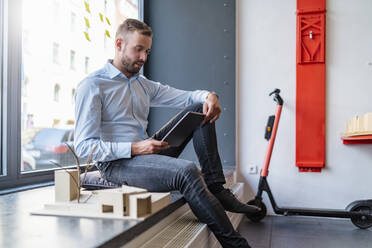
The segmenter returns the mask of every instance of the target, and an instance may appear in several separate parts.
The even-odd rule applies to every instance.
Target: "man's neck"
[[[112,63],[119,71],[121,71],[129,80],[134,74],[127,71],[123,68],[122,69],[121,62],[119,61],[114,59]]]

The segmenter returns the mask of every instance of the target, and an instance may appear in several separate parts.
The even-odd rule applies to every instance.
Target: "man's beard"
[[[142,66],[135,67],[136,62],[137,63],[142,63],[142,64],[145,62],[141,61],[142,60],[132,62],[127,59],[123,56],[121,59],[121,62],[123,67],[128,73],[135,74],[139,72],[142,67]]]

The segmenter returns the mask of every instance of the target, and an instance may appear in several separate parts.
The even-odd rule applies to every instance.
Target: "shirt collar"
[[[105,67],[107,73],[110,78],[112,79],[120,75],[120,77],[127,79],[128,79],[125,74],[124,74],[117,68],[112,64],[113,62],[113,60],[111,59],[109,59],[106,64]],[[135,74],[130,78],[133,79],[138,78],[139,74],[139,73]]]

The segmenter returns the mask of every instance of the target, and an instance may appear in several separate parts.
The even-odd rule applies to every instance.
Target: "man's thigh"
[[[129,159],[122,159],[104,163],[101,166],[101,170],[105,179],[111,182],[119,184],[124,184],[132,186],[144,188],[153,192],[165,192],[175,190],[177,190],[177,186],[179,178],[182,177],[182,173],[187,167],[196,166],[190,161],[184,160],[162,155],[154,154],[149,155],[139,155]]]

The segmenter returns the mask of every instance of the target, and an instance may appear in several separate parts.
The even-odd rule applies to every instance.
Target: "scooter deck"
[[[372,214],[368,212],[364,212],[348,211],[344,210],[326,209],[307,208],[303,208],[279,207],[273,207],[276,214],[279,214],[287,216],[293,216],[297,215],[304,216],[328,217],[347,218],[365,216],[371,218],[372,218]]]

